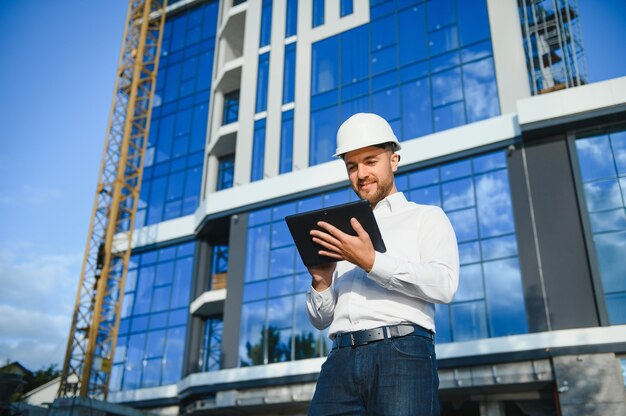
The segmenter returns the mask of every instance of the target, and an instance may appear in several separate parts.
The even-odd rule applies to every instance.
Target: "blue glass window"
[[[330,37],[330,38],[317,42],[312,45],[312,82],[311,87],[312,95],[320,94],[338,88],[339,70],[337,63],[337,59],[339,48],[338,37]]]
[[[289,110],[284,112],[282,116],[281,136],[280,147],[280,153],[279,172],[280,174],[290,172],[292,171],[293,157],[293,138],[294,132],[293,128],[294,118],[293,110]]]
[[[120,325],[118,340],[112,373],[111,391],[116,391],[149,387],[171,384],[179,381],[182,374],[182,357],[184,346],[193,267],[194,242],[189,242],[131,255],[122,310],[123,319]]]
[[[343,191],[326,194],[327,198],[319,196],[251,212],[248,223],[248,239],[246,253],[246,269],[244,285],[244,299],[240,330],[239,361],[241,366],[260,365],[275,362],[289,361],[324,356],[329,352],[329,342],[326,335],[316,330],[309,322],[305,308],[305,293],[310,284],[310,276],[301,262],[292,239],[284,221],[285,216],[298,212],[302,212],[334,204],[350,198],[350,193]]]
[[[340,5],[340,16],[342,17],[353,14],[353,6],[354,8],[353,0],[341,0]]]
[[[436,305],[436,321],[438,342],[450,342],[523,333],[528,332],[514,225],[506,161],[503,151],[476,157],[409,174],[407,186],[411,199],[418,203],[439,205],[445,210],[456,232],[461,264],[459,289],[450,305]]]
[[[413,202],[441,206],[450,218],[458,239],[461,265],[459,290],[450,305],[436,305],[437,342],[451,342],[527,333],[528,331],[506,164],[505,153],[501,151],[460,160],[455,162],[405,173],[396,177],[396,185]],[[347,202],[357,198],[352,191],[344,188],[339,190],[251,212],[249,216],[246,272],[239,352],[241,366],[264,364],[275,361],[292,360],[326,354],[320,334],[311,327],[306,316],[304,292],[310,284],[310,276],[302,264],[283,220],[284,216]],[[281,341],[268,345],[263,345],[271,338]]]
[[[490,30],[488,18],[487,6],[485,0],[464,0],[462,1],[457,1],[457,13],[460,41],[463,46],[467,45],[490,38]]]
[[[589,137],[582,137],[576,141],[576,145],[584,193],[599,270],[610,324],[626,324],[626,264],[623,260],[626,243],[626,130],[609,130],[602,134]]]
[[[285,33],[285,37],[289,37],[297,34],[297,20],[298,4],[298,0],[287,0],[286,24]]]
[[[223,273],[227,273],[228,269],[229,248],[228,245],[218,245],[213,247],[212,264],[211,271],[212,275]]]
[[[200,193],[202,168],[206,134],[218,9],[218,1],[209,1],[167,19],[164,29],[160,63],[157,77],[150,130],[144,161],[144,175],[139,199],[135,226],[140,227],[193,213],[198,206]]]
[[[268,86],[269,72],[269,52],[259,55],[258,72],[257,83],[256,106],[256,113],[261,112],[267,109]]]
[[[368,37],[368,33],[366,25],[362,27],[342,33],[338,39],[340,40],[340,49],[339,53],[340,71],[341,73],[340,84],[345,87],[369,79]],[[338,51],[334,49],[329,48],[321,53],[327,54],[327,59],[336,58]],[[351,96],[367,94],[369,92],[367,88],[359,94]]]
[[[326,109],[316,111],[311,113],[310,126],[310,142],[309,165],[311,166],[331,160],[332,156],[335,152],[335,137],[337,129],[339,125],[338,112],[336,107],[331,107]]]
[[[398,33],[400,53],[400,65],[404,65],[419,61],[426,59],[428,54],[427,45],[426,31],[424,23],[425,17],[424,6],[421,5],[404,10],[398,13],[397,17],[398,21]]]
[[[238,121],[239,101],[239,89],[230,93],[224,95],[224,109],[223,114],[222,125],[226,125]]]
[[[229,154],[219,158],[218,163],[218,170],[217,191],[233,187],[234,181],[234,170],[235,154]]]
[[[263,0],[261,18],[260,48],[270,44],[271,40],[271,32],[272,10],[272,0]]]
[[[285,46],[284,68],[283,75],[283,94],[282,103],[284,104],[289,103],[294,101],[295,87],[295,82],[296,48],[296,44],[295,42]]]
[[[324,17],[325,11],[325,0],[313,0],[312,9],[313,7],[312,14],[312,27],[314,28],[324,24],[325,16]]]
[[[255,181],[263,179],[264,169],[264,160],[266,120],[263,119],[255,121],[252,155],[251,181]]]
[[[472,0],[465,2],[450,0],[435,0],[427,2],[416,1],[392,2],[370,2],[370,23],[312,44],[310,152],[310,165],[331,161],[331,143],[325,143],[335,132],[341,122],[357,111],[373,111],[383,114],[395,129],[396,135],[404,141],[431,133],[496,116],[500,113],[486,4],[486,0]],[[339,112],[332,112],[331,107],[338,108]]]
[[[210,318],[205,321],[205,330],[202,355],[202,371],[207,372],[220,370],[221,354],[221,345],[223,329],[223,321],[221,317],[217,318]]]

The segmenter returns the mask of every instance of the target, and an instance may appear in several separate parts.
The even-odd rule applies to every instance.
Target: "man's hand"
[[[326,289],[331,286],[332,282],[332,277],[336,267],[336,263],[332,262],[334,263],[330,263],[309,267],[308,270],[312,277],[312,286],[315,291],[320,292]]]
[[[352,217],[351,222],[352,227],[358,236],[353,236],[345,233],[328,223],[321,221],[316,224],[325,231],[313,230],[310,232],[313,241],[325,248],[318,253],[338,260],[346,260],[369,273],[374,264],[375,256],[375,251],[370,236],[356,219]]]

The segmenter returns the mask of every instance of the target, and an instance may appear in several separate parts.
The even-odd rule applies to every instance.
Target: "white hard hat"
[[[358,113],[353,115],[349,118],[339,127],[336,138],[337,144],[336,153],[332,156],[339,157],[348,152],[365,147],[387,143],[392,143],[395,151],[401,148],[400,144],[391,127],[388,122],[377,114],[369,113]]]

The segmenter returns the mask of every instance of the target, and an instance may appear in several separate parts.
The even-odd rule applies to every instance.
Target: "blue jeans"
[[[322,367],[308,414],[309,416],[350,415],[428,416],[439,415],[437,364],[433,340],[417,335],[410,335],[402,337],[387,339],[354,348],[348,347],[333,349]]]

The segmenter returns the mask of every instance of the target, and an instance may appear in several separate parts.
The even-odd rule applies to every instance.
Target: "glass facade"
[[[511,335],[528,332],[515,231],[506,160],[504,152],[495,152],[399,176],[397,180],[398,189],[408,193],[408,198],[418,203],[440,206],[447,214],[455,230],[458,242],[461,267],[459,288],[452,302],[448,305],[436,304],[437,342],[442,343]]]
[[[205,321],[205,330],[203,344],[201,371],[205,372],[216,371],[220,369],[221,357],[221,345],[223,329],[223,321],[221,317],[217,317],[213,318],[210,318]]]
[[[252,153],[251,182],[263,179],[264,173],[264,159],[265,145],[266,123],[266,119],[255,120],[254,131]]]
[[[298,0],[287,0],[286,11],[286,19],[285,36],[286,38],[297,34],[297,22],[298,4]]]
[[[285,55],[283,77],[283,96],[282,103],[285,104],[290,103],[294,101],[295,87],[295,76],[296,54],[296,42],[285,45]]]
[[[533,94],[542,94],[566,88],[587,84],[586,63],[581,32],[579,26],[579,17],[576,1],[564,0],[520,0],[519,5],[522,31],[530,85]]]
[[[269,52],[265,52],[259,56],[257,84],[256,105],[255,113],[266,111],[267,107],[268,88],[269,72]]]
[[[187,322],[189,315],[189,307],[195,243],[188,242],[132,255],[127,276],[118,337],[111,377],[110,390],[115,391],[151,387],[175,383],[179,381],[182,375],[182,365]]]
[[[626,324],[626,264],[623,260],[626,249],[626,131],[623,127],[619,130],[609,130],[597,135],[582,137],[575,141],[579,163],[584,197],[591,227],[592,236],[610,324]]]
[[[229,93],[224,95],[224,107],[222,121],[222,125],[225,125],[236,122],[238,121],[239,103],[239,90]]]
[[[210,1],[188,11],[166,19],[163,35],[162,48],[153,107],[152,118],[144,165],[144,173],[135,225],[139,227],[194,213],[198,205],[201,185],[208,111],[209,107],[218,7],[218,1]]]
[[[235,154],[229,154],[219,158],[218,165],[218,170],[217,191],[233,187],[234,181],[234,174]]]
[[[323,25],[325,20],[325,0],[312,0],[312,27],[314,28],[318,26]]]
[[[280,146],[280,159],[279,172],[280,174],[284,173],[291,172],[293,167],[293,156],[294,116],[294,110],[289,110],[282,113],[281,137]]]
[[[271,40],[271,32],[272,10],[272,0],[263,0],[262,6],[261,21],[261,25],[260,42],[259,46],[262,47],[270,44]]]
[[[450,218],[458,239],[461,263],[459,291],[450,305],[436,305],[437,342],[441,343],[503,336],[528,332],[507,171],[504,152],[496,152],[434,167],[401,174],[396,177],[396,186],[411,200],[417,203],[441,206]],[[315,356],[324,351],[320,346],[328,341],[309,324],[305,310],[304,293],[310,285],[310,276],[301,261],[284,220],[284,216],[355,200],[356,197],[350,188],[332,192],[252,212],[249,216],[244,290],[239,351],[241,365],[256,365]],[[311,355],[298,350],[303,338],[312,341],[304,345]]]
[[[371,111],[379,114],[388,120],[402,141],[499,115],[499,109],[489,25],[485,0],[458,1],[440,0],[439,1],[371,2],[370,23],[312,44],[310,149],[309,164],[314,165],[331,160],[334,149],[335,133],[339,125],[352,114],[362,111]]]
[[[343,17],[349,15],[353,13],[353,6],[354,8],[353,0],[341,0],[340,3],[340,16]]]
[[[212,275],[224,273],[227,273],[228,269],[228,257],[229,249],[227,245],[219,245],[213,247],[212,271]]]

